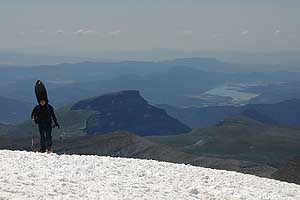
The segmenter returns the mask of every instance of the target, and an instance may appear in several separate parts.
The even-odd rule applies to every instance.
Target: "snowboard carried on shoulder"
[[[38,80],[35,85],[35,92],[36,98],[38,103],[40,103],[41,100],[45,100],[47,104],[49,102],[46,88],[44,84],[43,85],[42,81]]]

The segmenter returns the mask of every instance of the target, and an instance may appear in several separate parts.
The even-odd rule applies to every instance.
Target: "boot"
[[[47,151],[45,149],[41,149],[37,152],[41,153],[45,153]]]
[[[48,153],[53,153],[53,151],[52,147],[48,147],[47,152]]]

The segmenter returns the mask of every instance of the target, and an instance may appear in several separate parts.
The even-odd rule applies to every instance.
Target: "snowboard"
[[[38,103],[40,103],[41,100],[45,100],[47,104],[48,102],[48,98],[47,91],[45,85],[41,82],[43,81],[38,80],[35,85],[35,92],[36,98]]]

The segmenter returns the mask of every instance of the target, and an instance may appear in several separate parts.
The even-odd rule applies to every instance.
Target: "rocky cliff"
[[[88,135],[101,134],[109,133],[110,132],[123,130],[135,133],[141,136],[154,135],[169,135],[189,132],[191,129],[176,119],[170,116],[163,110],[151,105],[142,97],[138,91],[130,90],[132,91],[123,91],[109,94],[81,101],[73,105],[72,110],[91,110],[96,112],[88,118],[86,125],[86,131]]]

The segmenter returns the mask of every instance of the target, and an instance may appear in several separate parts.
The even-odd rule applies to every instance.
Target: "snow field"
[[[300,185],[292,184],[264,178],[232,172],[204,168],[181,164],[175,164],[150,160],[146,160],[92,156],[68,155],[45,154],[21,151],[16,151],[0,150],[0,199],[37,199],[41,200],[46,199],[99,199],[104,200],[147,199],[152,200],[157,199],[161,200],[165,199],[172,200],[177,199],[182,200],[186,199],[233,200],[245,199],[256,200],[260,199],[285,200],[300,200]]]

